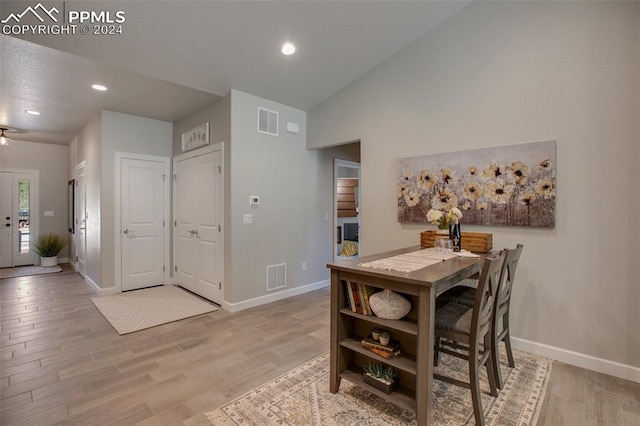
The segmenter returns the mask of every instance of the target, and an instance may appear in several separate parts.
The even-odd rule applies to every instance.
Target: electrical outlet
[[[304,262],[302,264],[302,270],[303,272],[307,271],[307,264],[308,263]]]

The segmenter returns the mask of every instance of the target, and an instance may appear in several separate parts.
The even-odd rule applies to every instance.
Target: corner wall
[[[631,2],[475,2],[431,32],[309,112],[309,148],[329,147],[338,141],[361,139],[363,252],[371,253],[417,244],[423,226],[397,223],[395,182],[397,158],[555,139],[557,143],[557,206],[555,229],[467,226],[468,231],[493,232],[495,249],[524,243],[512,304],[512,332],[521,347],[593,369],[640,381],[640,309],[640,288],[637,284],[640,273],[640,223],[637,219],[640,206],[640,119],[640,3]]]
[[[327,178],[319,160],[319,152],[306,149],[306,112],[234,90],[231,93],[230,196],[230,217],[226,218],[227,227],[231,227],[231,274],[233,282],[231,293],[226,295],[232,310],[280,297],[279,293],[312,288],[325,285],[328,275],[325,266],[331,255],[331,191],[322,189]],[[258,106],[279,112],[279,136],[257,133]],[[266,266],[287,263],[287,288],[266,292]],[[287,121],[299,124],[299,133],[295,134],[286,130]],[[249,195],[260,196],[260,206],[249,206]],[[252,224],[243,224],[244,214],[252,214]],[[302,271],[303,261],[307,266],[307,271]]]

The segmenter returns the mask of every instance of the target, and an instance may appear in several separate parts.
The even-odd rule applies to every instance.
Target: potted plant
[[[380,328],[376,327],[375,326],[372,330],[372,336],[373,340],[378,341],[379,341],[379,338],[380,334],[382,331]]]
[[[388,332],[384,331],[381,331],[379,335],[379,340],[380,344],[385,346],[389,344],[390,340],[390,335]]]
[[[34,252],[40,256],[41,266],[54,266],[58,264],[57,255],[62,249],[66,245],[66,241],[65,237],[55,234],[46,234],[38,237],[33,247]]]
[[[366,383],[388,394],[392,392],[395,388],[396,383],[397,373],[392,367],[370,362],[365,366],[363,367],[364,371],[363,376],[365,383]]]

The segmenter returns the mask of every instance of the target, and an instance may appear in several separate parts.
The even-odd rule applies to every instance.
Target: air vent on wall
[[[286,287],[286,263],[281,263],[283,264],[268,265],[266,271],[266,279],[267,277],[266,287],[267,291],[273,290]]]
[[[276,136],[278,136],[278,114],[277,112],[265,109],[258,107],[258,132]]]

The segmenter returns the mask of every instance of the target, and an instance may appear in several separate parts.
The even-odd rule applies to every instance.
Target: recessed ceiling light
[[[38,111],[34,110],[27,110],[29,109],[25,110],[25,112],[28,114],[35,115],[39,115],[42,114]]]
[[[281,50],[284,55],[291,55],[296,52],[296,48],[292,43],[288,42],[284,44],[283,45]]]
[[[96,90],[99,91],[104,91],[108,90],[106,86],[99,84],[93,84],[91,87]]]

